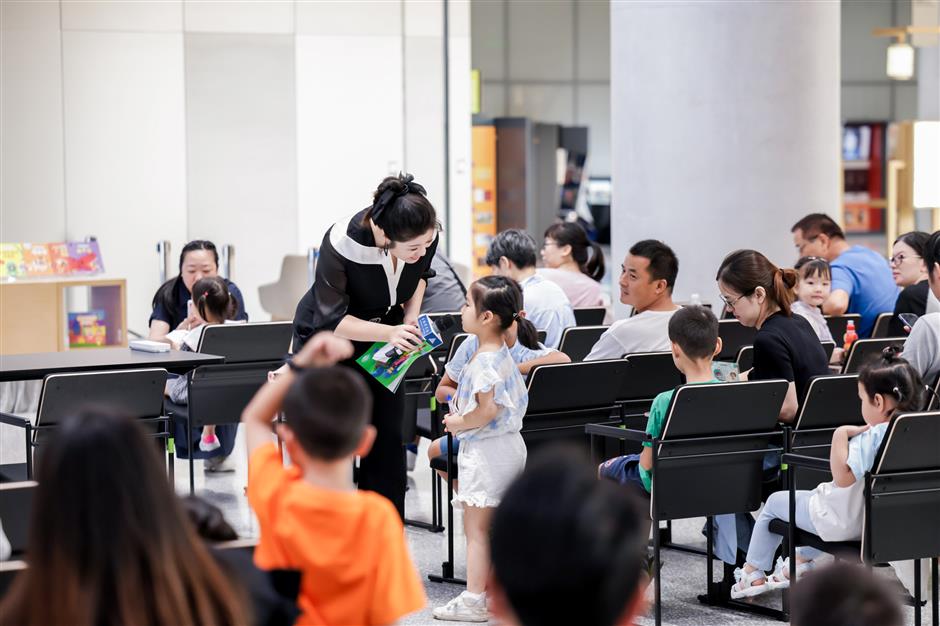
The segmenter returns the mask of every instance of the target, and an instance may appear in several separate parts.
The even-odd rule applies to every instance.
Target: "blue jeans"
[[[610,459],[601,464],[598,469],[599,476],[627,486],[637,487],[640,491],[648,497],[650,495],[646,490],[639,472],[639,454],[630,454]]]
[[[446,457],[448,452],[448,440],[446,436],[443,436],[440,441],[440,448],[442,456]],[[453,445],[453,450],[455,457],[459,452],[460,440],[455,437],[452,437]]]
[[[753,531],[747,555],[747,563],[761,570],[770,570],[773,566],[773,556],[782,541],[783,537],[769,531],[769,524],[774,519],[789,520],[789,494],[786,490],[771,494],[756,521]],[[808,505],[812,492],[807,490],[797,490],[795,494],[795,502],[796,526],[801,529],[816,534],[815,528],[809,513]],[[816,549],[809,547],[800,547],[797,552],[803,559],[812,560],[824,553]]]

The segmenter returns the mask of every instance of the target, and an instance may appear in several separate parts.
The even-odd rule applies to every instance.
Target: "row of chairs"
[[[785,380],[681,386],[673,397],[662,434],[652,439],[642,430],[607,424],[592,424],[584,428],[591,438],[652,444],[654,482],[650,502],[650,515],[655,530],[662,521],[706,516],[706,554],[711,555],[714,541],[712,519],[716,515],[757,510],[765,490],[763,464],[766,453],[782,453],[784,479],[789,489],[809,489],[830,479],[828,457],[832,431],[840,425],[861,423],[856,375],[820,376],[812,381],[800,414],[792,425],[780,429],[776,420],[787,386]],[[866,476],[864,535],[861,541],[831,545],[778,521],[770,529],[786,537],[791,555],[795,545],[812,545],[842,558],[852,557],[869,565],[900,560],[916,560],[919,573],[921,559],[940,557],[940,455],[940,410],[903,415],[893,419],[872,470]],[[754,612],[785,620],[789,617],[786,593],[780,610],[728,599],[719,585],[714,584],[712,558],[707,557],[707,590],[700,598],[703,603]],[[660,572],[661,533],[653,532],[655,572]],[[655,576],[656,624],[661,623],[660,575]],[[933,561],[934,575],[933,608],[934,624],[938,624],[936,561]],[[915,579],[915,624],[920,624],[920,586]],[[795,471],[797,465],[816,470],[809,477]]]
[[[51,430],[78,406],[106,402],[109,406],[141,421],[154,438],[166,441],[168,471],[173,479],[174,457],[171,422],[183,422],[186,426],[188,450],[193,451],[192,428],[221,424],[237,424],[246,404],[266,380],[267,372],[280,366],[290,346],[292,327],[290,321],[236,325],[214,325],[206,328],[201,337],[197,351],[225,357],[224,364],[199,366],[188,374],[189,405],[178,405],[164,399],[167,370],[160,368],[146,368],[130,370],[52,374],[43,379],[35,421],[8,414],[0,414],[0,422],[23,428],[26,450],[26,463],[0,466],[0,476],[6,480],[32,479],[34,454],[41,454],[42,442]],[[190,491],[194,491],[194,468],[192,454],[189,454]]]

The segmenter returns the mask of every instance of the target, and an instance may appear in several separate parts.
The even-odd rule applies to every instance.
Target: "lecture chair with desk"
[[[914,596],[915,626],[921,625],[921,566],[924,559],[930,560],[932,584],[931,620],[934,626],[940,626],[940,606],[937,559],[940,555],[940,456],[940,411],[901,414],[892,418],[871,469],[864,475],[862,536],[858,541],[825,542],[818,536],[779,519],[772,520],[769,530],[782,536],[790,559],[790,579],[795,580],[795,550],[797,546],[812,546],[839,559],[860,562],[868,566],[896,561],[914,561]],[[791,474],[812,469],[815,476],[828,471],[829,460],[795,453],[785,453],[783,459]],[[798,479],[790,481],[789,519],[795,519],[795,495]],[[788,597],[784,594],[784,611]]]
[[[224,364],[199,366],[188,374],[188,405],[181,405],[166,401],[166,407],[175,422],[182,423],[185,429],[187,442],[190,494],[195,490],[193,447],[192,429],[209,425],[238,424],[245,406],[267,379],[267,373],[281,366],[289,350],[292,337],[292,322],[264,322],[260,323],[210,325],[202,332],[197,352],[219,355],[225,358]]]
[[[170,435],[169,417],[164,414],[163,400],[167,371],[161,367],[111,371],[96,371],[48,374],[43,379],[35,421],[14,415],[0,413],[0,422],[23,429],[26,449],[26,464],[0,465],[0,480],[32,479],[35,455],[41,455],[41,444],[61,421],[83,407],[97,405],[136,419],[143,424],[148,435],[165,442]],[[173,466],[172,446],[166,446],[168,469],[172,478]]]
[[[668,408],[664,428],[660,436],[651,439],[644,430],[619,428],[603,424],[591,424],[584,427],[590,436],[651,443],[653,455],[653,489],[650,495],[650,515],[654,529],[662,521],[706,516],[706,554],[712,554],[714,542],[712,516],[757,510],[761,504],[763,483],[763,459],[768,452],[783,451],[782,434],[776,422],[789,385],[784,379],[702,385],[683,385],[677,389]],[[780,618],[780,611],[729,599],[723,594],[721,585],[713,583],[713,558],[706,558],[706,594],[698,598],[704,603]],[[662,622],[660,532],[653,532],[654,566],[655,621],[658,626]]]

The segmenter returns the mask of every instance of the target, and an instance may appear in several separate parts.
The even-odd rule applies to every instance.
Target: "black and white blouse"
[[[363,210],[334,224],[325,235],[319,251],[314,284],[299,302],[295,313],[293,351],[298,351],[308,338],[321,330],[334,330],[345,315],[350,315],[363,320],[392,325],[402,324],[404,315],[402,305],[413,297],[420,279],[428,280],[436,274],[430,268],[438,243],[437,235],[421,260],[410,265],[398,259],[397,268],[393,269],[392,257],[376,245],[371,228],[362,222],[367,209]],[[360,354],[373,342],[356,342],[356,355]]]

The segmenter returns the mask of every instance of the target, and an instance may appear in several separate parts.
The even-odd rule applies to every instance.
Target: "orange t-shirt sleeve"
[[[396,510],[389,501],[382,499],[380,528],[376,549],[381,551],[382,557],[377,564],[374,590],[369,617],[369,623],[375,625],[392,624],[400,618],[423,608],[426,603],[424,589],[406,543],[403,526]]]
[[[275,495],[286,479],[286,472],[278,448],[273,442],[257,448],[249,458],[248,469],[248,500],[258,519],[262,532],[266,531],[271,521],[272,506]]]

